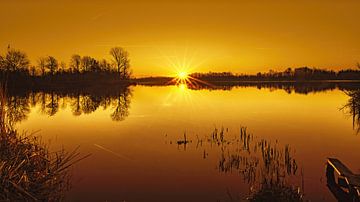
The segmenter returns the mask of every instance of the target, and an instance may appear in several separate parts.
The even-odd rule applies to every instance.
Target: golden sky
[[[231,71],[239,73],[254,73],[271,69],[282,70],[287,67],[310,66],[332,69],[355,67],[360,58],[360,0],[281,1],[203,0],[184,0],[180,1],[164,0],[127,0],[98,0],[94,1],[46,0],[0,0],[0,51],[4,52],[8,44],[15,48],[25,50],[34,64],[38,56],[52,55],[63,61],[68,62],[71,54],[90,55],[97,58],[109,58],[109,49],[114,46],[122,46],[130,52],[132,68],[136,76],[155,75],[172,75],[176,68],[190,68],[190,71]]]

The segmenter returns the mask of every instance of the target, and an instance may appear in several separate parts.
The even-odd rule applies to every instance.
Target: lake
[[[13,104],[23,103],[15,118],[18,131],[28,134],[35,132],[52,149],[56,150],[63,147],[70,151],[79,146],[81,154],[91,156],[76,164],[72,171],[72,188],[67,197],[71,201],[232,201],[246,198],[257,185],[261,176],[269,170],[261,166],[264,152],[260,145],[270,145],[272,151],[279,155],[276,169],[288,184],[299,188],[306,198],[315,201],[337,201],[326,185],[325,166],[327,157],[334,157],[339,159],[355,173],[360,173],[360,153],[358,152],[360,137],[357,133],[358,123],[348,107],[350,96],[337,88],[322,91],[298,92],[276,88],[238,87],[219,90],[204,89],[200,90],[189,89],[184,84],[176,86],[131,86],[127,89],[111,96],[94,95],[45,93],[38,92],[26,97],[20,95],[14,98]],[[290,161],[284,163],[284,158]]]

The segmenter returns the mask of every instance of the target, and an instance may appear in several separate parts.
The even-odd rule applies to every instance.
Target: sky
[[[173,75],[180,70],[190,72],[229,71],[237,73],[251,73],[264,72],[270,69],[281,71],[288,67],[309,66],[337,70],[343,68],[355,68],[360,59],[360,0],[354,0],[283,1],[229,0],[184,0],[180,1],[166,0],[95,0],[91,1],[49,0],[0,0],[0,52],[4,53],[8,46],[25,51],[33,63],[41,56],[52,55],[61,61],[68,62],[72,54],[89,55],[99,59],[103,58],[110,59],[109,51],[111,47],[118,46],[125,48],[130,54],[131,64],[135,76]]]

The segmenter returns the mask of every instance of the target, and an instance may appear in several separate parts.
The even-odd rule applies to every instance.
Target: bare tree
[[[59,65],[59,72],[63,73],[64,72],[66,71],[67,67],[66,63],[62,61],[61,61]]]
[[[77,54],[73,54],[75,55],[72,55],[70,62],[70,67],[75,70],[75,71],[80,72],[81,62],[81,56]]]
[[[81,66],[84,72],[85,71],[90,71],[94,72],[98,71],[100,67],[99,68],[99,64],[97,60],[89,56],[85,56],[81,58]]]
[[[58,66],[58,61],[52,56],[48,56],[46,60],[46,66],[49,70],[51,75],[54,75],[56,71],[57,70],[59,65]]]
[[[101,71],[104,71],[109,72],[111,70],[111,66],[109,62],[104,59],[102,59],[99,63],[99,69],[100,67]]]
[[[25,53],[19,50],[12,49],[8,49],[6,55],[1,57],[1,68],[2,68],[9,71],[23,70],[28,69],[30,62]]]
[[[34,67],[33,65],[29,67],[29,69],[30,75],[35,76],[36,74],[36,70],[35,65]]]
[[[114,65],[116,66],[117,70],[121,77],[125,79],[130,77],[130,65],[129,54],[127,51],[120,47],[115,47],[110,50],[110,54],[113,58]]]
[[[90,68],[90,63],[91,57],[89,56],[83,56],[81,59],[81,71],[84,72],[88,71]]]
[[[5,61],[4,57],[0,55],[0,69],[5,69]]]
[[[38,65],[37,63],[37,66],[40,70],[41,71],[41,75],[43,76],[45,75],[46,67],[46,58],[44,57],[40,57],[37,61]]]

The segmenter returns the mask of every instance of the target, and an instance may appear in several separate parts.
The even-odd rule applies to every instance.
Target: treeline
[[[53,56],[38,57],[36,64],[31,64],[25,52],[8,47],[8,48],[5,54],[0,55],[0,75],[3,82],[5,80],[14,85],[26,84],[27,85],[44,85],[52,83],[53,84],[60,85],[66,83],[90,81],[105,81],[109,82],[114,81],[125,81],[130,79],[132,72],[130,68],[130,64],[129,53],[121,47],[115,47],[110,49],[109,53],[113,59],[110,62],[105,59],[96,59],[90,56],[81,56],[77,54],[72,55],[68,63],[60,61]]]
[[[360,66],[358,63],[359,70],[349,69],[337,71],[320,69],[316,68],[302,67],[293,69],[289,68],[283,71],[276,71],[270,70],[269,72],[263,73],[260,72],[255,75],[240,74],[236,74],[229,72],[224,72],[194,73],[189,75],[194,78],[199,79],[206,81],[287,81],[298,80],[302,81],[311,80],[360,80]]]

